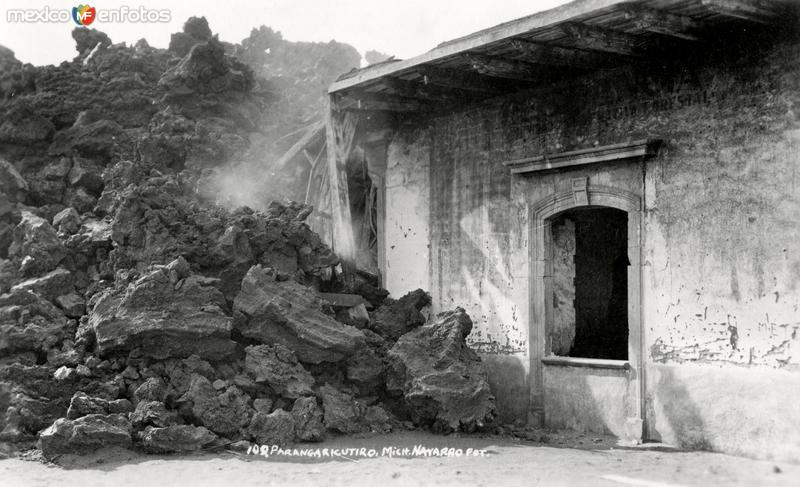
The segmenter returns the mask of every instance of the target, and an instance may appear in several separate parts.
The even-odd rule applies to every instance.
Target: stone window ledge
[[[613,360],[556,356],[552,355],[542,359],[543,364],[551,366],[574,367],[602,369],[627,370],[631,368],[630,362],[626,360]]]

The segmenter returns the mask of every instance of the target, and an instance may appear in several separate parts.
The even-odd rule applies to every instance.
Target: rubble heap
[[[79,53],[75,60],[58,66],[36,67],[20,64],[7,49],[0,49],[0,311],[0,453],[38,445],[46,457],[92,451],[102,446],[136,447],[152,453],[189,452],[247,441],[275,444],[323,440],[327,435],[387,431],[399,427],[432,427],[438,431],[475,430],[491,424],[495,408],[479,358],[464,343],[472,324],[463,309],[426,319],[430,298],[421,290],[395,301],[384,291],[362,283],[364,298],[339,300],[319,291],[331,288],[339,259],[304,222],[313,209],[297,203],[273,203],[263,210],[221,208],[208,200],[207,173],[249,153],[273,97],[264,81],[213,36],[204,19],[191,19],[166,50],[154,49],[142,41],[131,47],[114,44],[103,33],[81,28],[73,33]]]

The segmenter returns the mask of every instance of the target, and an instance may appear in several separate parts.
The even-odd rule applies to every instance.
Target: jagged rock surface
[[[325,437],[325,427],[323,423],[323,413],[317,402],[316,398],[312,397],[301,397],[296,400],[292,409],[291,413],[294,419],[296,436],[299,441],[304,441],[313,442],[322,441]]]
[[[238,441],[281,443],[322,440],[327,434],[385,432],[399,424],[387,410],[406,418],[410,411],[387,393],[387,351],[402,334],[423,324],[426,295],[420,291],[393,302],[375,281],[359,283],[352,289],[378,308],[368,317],[365,305],[352,317],[339,316],[317,295],[321,289],[341,291],[341,285],[331,279],[339,259],[306,222],[313,208],[304,204],[269,201],[305,194],[307,173],[264,170],[295,142],[287,135],[304,127],[320,113],[323,88],[344,71],[359,64],[356,50],[340,43],[292,43],[267,28],[257,29],[239,46],[219,41],[204,18],[191,18],[167,50],[150,47],[144,40],[128,47],[91,28],[72,31],[78,56],[57,66],[36,67],[18,62],[10,50],[0,47],[0,453],[32,447],[38,439],[47,458],[113,446],[158,453],[187,452]],[[241,185],[258,189],[249,199],[258,210],[234,204]],[[219,181],[230,174],[235,192]]]
[[[126,399],[108,400],[101,398],[89,396],[85,392],[80,391],[75,393],[70,401],[69,409],[67,411],[66,418],[72,420],[92,414],[99,414],[103,415],[112,414],[126,414],[133,411],[133,405]]]
[[[17,289],[6,294],[0,295],[0,358],[7,356],[12,353],[29,352],[40,353],[49,351],[68,337],[70,333],[71,323],[62,313],[59,308],[38,294],[26,289]]]
[[[194,419],[212,431],[223,436],[237,435],[249,422],[252,415],[251,398],[234,385],[223,392],[218,394],[210,381],[206,378],[197,374],[193,374],[188,390],[179,400],[189,408]]]
[[[224,295],[213,285],[216,281],[190,274],[186,260],[178,259],[166,266],[158,266],[124,288],[106,293],[97,300],[89,321],[94,331],[100,356],[117,351],[128,351],[139,348],[146,354],[154,358],[185,357],[195,354],[208,358],[220,359],[233,354],[235,343],[230,339],[231,319],[223,312],[225,305]]]
[[[40,438],[40,447],[45,458],[51,458],[59,454],[69,453],[74,454],[87,452],[101,448],[116,446],[126,448],[132,446],[131,429],[130,423],[123,415],[107,415],[93,414],[73,420],[64,418],[56,420],[56,422],[41,433]]]
[[[277,410],[268,414],[261,412],[257,413],[253,416],[248,428],[249,434],[257,444],[275,445],[279,445],[283,446],[293,442],[295,435],[295,420],[292,414],[283,410]]]
[[[237,314],[234,326],[245,337],[265,343],[281,344],[292,350],[302,363],[337,362],[353,354],[365,346],[366,340],[362,332],[356,328],[339,323],[331,316],[323,312],[324,302],[310,289],[290,280],[281,280],[281,276],[273,270],[259,266],[253,266],[242,280],[241,292],[236,297],[234,309]]]
[[[386,433],[392,429],[390,416],[380,406],[369,406],[358,400],[350,394],[339,390],[327,384],[319,389],[324,411],[324,424],[327,429],[335,432],[347,434],[370,432]]]
[[[426,322],[426,318],[421,311],[432,303],[430,297],[424,290],[418,289],[405,295],[398,300],[386,299],[381,307],[371,314],[369,328],[384,338],[395,341],[401,336]]]
[[[273,391],[279,395],[291,399],[296,399],[302,396],[313,395],[312,387],[314,383],[314,379],[309,372],[304,369],[291,350],[282,345],[272,345],[249,346],[246,350],[244,369],[251,376],[256,383],[265,383],[270,386]]]
[[[9,257],[21,261],[20,272],[24,275],[33,275],[54,269],[67,254],[63,244],[59,239],[57,234],[48,221],[28,211],[23,211],[21,220],[14,230],[13,235],[13,240],[8,250]]]
[[[465,340],[471,330],[472,322],[464,310],[460,309],[439,314],[435,320],[402,336],[388,352],[389,365],[387,387],[390,391],[401,394],[414,422],[421,425],[429,425],[439,430],[446,431],[458,430],[471,431],[490,425],[496,414],[493,396],[490,389],[487,376],[476,353],[467,346]]]
[[[173,425],[162,428],[148,427],[144,429],[140,436],[144,449],[149,452],[158,453],[182,453],[199,451],[204,447],[214,442],[217,438],[217,436],[204,427],[198,427],[190,425]]]

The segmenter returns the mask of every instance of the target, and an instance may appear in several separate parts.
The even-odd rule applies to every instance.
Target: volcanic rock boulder
[[[321,396],[324,410],[324,424],[327,429],[346,434],[360,432],[360,427],[358,421],[363,411],[361,405],[350,395],[342,392],[327,384],[319,389],[319,395]]]
[[[100,398],[93,398],[82,392],[78,392],[72,397],[66,418],[72,420],[91,414],[108,414],[108,401]]]
[[[268,344],[281,344],[292,350],[300,361],[306,363],[337,362],[352,355],[365,346],[366,342],[364,335],[360,330],[340,323],[323,311],[324,301],[317,296],[314,290],[289,280],[279,280],[279,275],[274,271],[258,265],[252,267],[243,279],[240,292],[234,302],[235,319],[234,326],[244,337]]]
[[[165,266],[156,266],[144,275],[126,287],[106,292],[96,303],[88,321],[95,332],[98,352],[102,355],[117,351],[129,351],[138,347],[148,356],[158,359],[173,357],[185,357],[195,354],[203,358],[220,359],[230,355],[235,348],[235,343],[230,340],[231,320],[223,311],[226,305],[223,294],[214,286],[215,280],[196,275],[190,275],[187,262],[180,258]]]
[[[67,157],[48,158],[40,155],[26,169],[25,176],[30,188],[29,196],[27,200],[39,206],[43,206],[41,213],[35,212],[49,219],[52,215],[52,211],[63,203],[66,189],[66,177],[70,169],[71,159]]]
[[[11,202],[23,202],[28,191],[28,184],[18,171],[14,165],[4,159],[0,158],[0,196],[5,196],[5,198]]]
[[[377,432],[384,433],[392,430],[391,419],[387,413],[379,406],[368,406],[355,398],[350,394],[338,390],[327,384],[320,388],[318,393],[322,400],[324,413],[324,426],[329,430],[340,433],[349,434],[368,432]]]
[[[163,401],[167,394],[166,386],[163,380],[159,377],[150,377],[135,389],[133,393],[133,402],[137,404],[143,401]]]
[[[162,428],[147,427],[140,435],[142,445],[146,451],[154,453],[181,453],[192,452],[200,450],[205,446],[214,442],[217,438],[217,436],[204,427],[198,427],[190,425],[174,425]]]
[[[467,346],[465,340],[472,328],[472,322],[464,310],[458,307],[455,311],[440,313],[435,320],[402,336],[388,352],[387,390],[403,396],[404,405],[415,424],[433,427],[437,431],[460,430],[470,432],[481,428],[492,422],[496,414],[494,399],[489,386],[487,375],[476,353]]]
[[[178,400],[179,404],[183,403],[191,412],[192,418],[217,434],[229,437],[236,437],[250,421],[253,411],[250,405],[251,399],[235,386],[228,387],[224,392],[218,393],[208,379],[197,374],[193,374],[187,392]]]
[[[367,432],[376,433],[389,433],[393,428],[393,424],[395,421],[380,405],[373,405],[366,408],[361,419],[361,423]]]
[[[120,391],[114,380],[99,380],[75,374],[71,379],[60,381],[54,380],[52,365],[24,365],[20,363],[8,363],[0,366],[0,434],[0,441],[25,442],[35,438],[36,433],[52,424],[56,419],[65,416],[75,391],[85,391],[94,397],[117,397]],[[114,401],[110,401],[108,414],[124,411],[121,409],[110,410]],[[17,361],[21,358],[18,354]]]
[[[323,414],[314,397],[301,397],[296,400],[291,411],[295,424],[295,436],[301,441],[315,442],[324,440],[325,434],[325,428],[323,424]]]
[[[177,96],[197,93],[246,92],[253,86],[253,72],[243,64],[233,58],[225,56],[224,46],[214,37],[206,41],[192,46],[188,54],[182,58],[180,62],[164,74],[159,81],[159,86],[166,90],[169,95]]]
[[[102,119],[97,120],[86,112],[82,112],[72,127],[58,132],[54,136],[52,144],[48,149],[48,154],[54,156],[76,156],[92,158],[120,158],[132,156],[133,145],[122,127],[114,121]],[[71,160],[70,165],[67,169],[68,173],[72,170]]]
[[[55,301],[57,305],[61,308],[66,316],[70,318],[79,318],[83,316],[85,311],[85,300],[78,294],[74,292],[70,292],[70,293],[57,297]]]
[[[8,257],[8,253],[9,247],[13,239],[13,231],[19,221],[19,212],[16,208],[16,203],[25,201],[29,188],[27,181],[23,178],[14,165],[0,157],[0,259],[4,259]],[[7,289],[7,285],[0,284],[0,291]],[[2,281],[4,271],[0,268],[0,281]]]
[[[258,242],[267,242],[262,262],[269,262],[272,267],[287,273],[294,272],[294,265],[307,274],[317,275],[322,271],[338,264],[338,258],[322,240],[305,222],[311,213],[313,208],[307,205],[293,202],[283,203],[272,201],[265,212],[267,219],[267,223],[263,231],[263,236]],[[283,238],[270,238],[270,235],[279,235]],[[281,262],[280,256],[284,256],[285,262]]]
[[[289,274],[301,271],[307,275],[318,275],[339,261],[330,249],[304,222],[312,208],[295,203],[271,205],[265,213],[244,207],[231,211],[218,207],[206,205],[187,189],[188,183],[173,176],[152,172],[149,177],[142,173],[142,167],[127,161],[122,161],[108,168],[104,174],[105,188],[98,204],[111,220],[111,234],[115,247],[109,257],[114,270],[124,270],[147,264],[162,264],[181,256],[200,268],[204,274],[222,279],[220,288],[229,300],[233,300],[240,287],[241,280],[252,265],[259,262]]]
[[[28,146],[45,143],[52,137],[54,130],[52,122],[37,112],[25,102],[15,106],[6,113],[0,126],[0,143],[7,143]]]
[[[257,412],[261,412],[267,414],[269,414],[272,410],[273,403],[272,399],[268,398],[257,398],[253,400],[253,409]]]
[[[73,29],[72,36],[76,43],[76,50],[83,55],[88,53],[96,47],[100,46],[105,48],[112,44],[111,39],[104,33],[95,29]]]
[[[101,398],[90,396],[80,390],[74,394],[70,402],[69,408],[67,411],[66,418],[72,420],[92,414],[98,414],[102,415],[113,414],[125,414],[131,412],[133,408],[132,404],[126,399],[108,400]]]
[[[6,294],[0,295],[0,358],[14,352],[33,352],[46,353],[69,336],[70,322],[57,307],[34,292],[24,289],[19,289]]]
[[[69,234],[74,234],[80,229],[81,223],[81,217],[75,209],[70,207],[71,208],[66,208],[55,215],[53,219],[53,227],[57,229],[60,233]]]
[[[182,422],[177,412],[168,410],[163,402],[156,401],[142,401],[137,404],[136,408],[130,415],[130,420],[134,428],[141,429],[150,426],[161,428],[179,424]]]
[[[103,259],[103,264],[107,267],[107,262],[105,262],[108,250],[112,249],[111,230],[109,222],[102,220],[89,218],[85,220],[77,234],[69,236],[66,240],[65,245],[70,253],[82,263],[86,263],[88,272],[90,266],[98,264],[100,259],[98,253]]]
[[[67,270],[63,268],[58,268],[40,277],[32,278],[12,286],[11,291],[32,291],[52,301],[56,298],[70,293],[74,291],[74,279],[71,273]]]
[[[292,413],[279,409],[269,414],[259,412],[253,415],[248,430],[251,437],[259,444],[276,445],[286,445],[293,442],[295,434],[295,421]]]
[[[184,23],[183,32],[173,33],[170,40],[169,50],[181,57],[185,56],[191,49],[194,45],[208,40],[212,37],[212,33],[205,17],[191,17]]]
[[[62,418],[57,420],[40,434],[40,447],[44,456],[49,459],[59,454],[77,454],[89,452],[104,447],[118,446],[126,448],[132,446],[131,431],[131,423],[122,415],[107,415],[93,414],[73,420]]]
[[[26,275],[34,275],[49,271],[55,268],[67,254],[65,249],[55,230],[46,220],[28,211],[22,211],[22,219],[13,232],[13,240],[9,249],[9,256],[13,259],[21,261],[21,272]]]
[[[367,347],[347,361],[346,375],[347,379],[357,385],[362,392],[375,392],[379,390],[384,381],[385,365],[384,361],[378,350],[373,347]]]
[[[102,173],[104,168],[90,159],[79,157],[74,157],[72,166],[68,175],[68,181],[71,186],[79,187],[85,190],[90,194],[94,196],[99,196],[103,188],[103,182]]]
[[[58,417],[63,414],[63,410],[51,401],[41,397],[19,385],[13,385],[7,382],[0,382],[0,443],[14,443],[34,440],[36,432],[48,426]]]
[[[282,345],[268,345],[250,346],[246,348],[245,371],[258,383],[267,383],[276,394],[291,399],[295,399],[299,397],[313,395],[312,387],[314,383],[314,379],[309,372],[304,369],[297,359],[292,351]]]
[[[420,312],[431,303],[430,297],[424,290],[418,289],[405,295],[398,300],[386,299],[381,307],[371,314],[369,328],[386,339],[396,340],[409,331],[424,324],[427,318]]]

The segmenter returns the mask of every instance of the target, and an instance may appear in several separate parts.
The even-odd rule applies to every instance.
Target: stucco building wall
[[[430,194],[429,172],[430,156],[430,137],[426,131],[418,130],[411,130],[397,136],[388,149],[386,160],[385,193],[386,217],[383,227],[385,232],[383,252],[385,256],[384,285],[397,297],[418,288],[429,289],[430,285],[429,266],[429,250],[430,232],[429,228]]]
[[[665,69],[628,67],[597,73],[552,86],[498,98],[442,116],[409,118],[394,136],[388,148],[386,212],[386,283],[395,296],[420,286],[432,292],[435,311],[463,306],[476,324],[469,340],[488,364],[503,421],[526,420],[531,407],[530,380],[531,281],[532,243],[529,210],[536,202],[570,188],[572,178],[587,177],[589,186],[607,186],[634,194],[641,199],[641,281],[645,426],[647,438],[690,447],[708,448],[760,457],[800,460],[800,404],[795,400],[800,389],[800,140],[800,43],[796,34],[776,33],[774,38],[764,35],[739,46],[727,39],[707,54],[679,53]],[[619,384],[600,372],[555,370],[545,374],[546,415],[553,426],[619,433],[621,416],[603,383]],[[513,177],[502,161],[646,138],[663,139],[658,156],[647,160],[620,161]],[[553,404],[581,404],[566,425]]]

